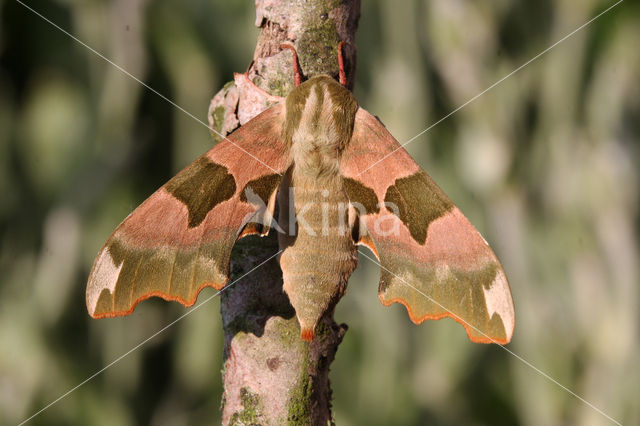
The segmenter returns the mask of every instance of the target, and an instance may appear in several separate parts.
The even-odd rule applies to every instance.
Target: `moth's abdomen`
[[[312,340],[315,327],[324,313],[333,308],[340,298],[344,295],[349,277],[357,265],[357,258],[356,251],[346,245],[341,245],[339,240],[345,240],[345,238],[326,238],[321,242],[327,246],[319,248],[309,244],[295,244],[284,251],[280,259],[283,272],[284,288],[288,295],[300,323],[303,339]]]
[[[297,232],[292,236],[281,238],[281,246],[284,250],[280,260],[283,273],[284,287],[296,312],[302,331],[302,337],[306,340],[311,340],[317,322],[327,310],[332,309],[345,292],[348,279],[357,264],[357,249],[353,242],[347,218],[348,199],[340,187],[339,178],[323,183],[305,179],[306,185],[301,182],[296,185],[294,172],[294,186],[291,190],[290,198],[293,202],[296,216]],[[280,205],[281,210],[287,206]]]

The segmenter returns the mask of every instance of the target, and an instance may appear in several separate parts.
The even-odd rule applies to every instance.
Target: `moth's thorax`
[[[329,176],[339,174],[339,157],[351,138],[355,116],[358,106],[356,101],[351,93],[337,82],[328,76],[318,76],[307,81],[293,90],[286,100],[286,119],[284,131],[285,141],[290,145],[295,167],[298,172],[317,177]]]

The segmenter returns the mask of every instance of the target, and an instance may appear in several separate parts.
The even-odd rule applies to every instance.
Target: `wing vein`
[[[182,246],[181,244],[179,247],[174,250],[174,258],[171,267],[169,275],[169,280],[167,294],[171,294],[172,283],[175,266],[177,260],[178,252]],[[182,243],[182,238],[181,241]]]
[[[143,260],[144,260],[145,255],[143,254],[140,258],[137,265],[131,282],[131,286],[129,303],[129,307],[132,306],[133,302],[133,297],[134,291],[136,284],[136,280],[138,273],[139,270]],[[114,311],[115,309],[115,296],[114,298]]]
[[[168,287],[167,294],[171,294],[172,285],[174,273],[175,266],[177,261],[177,259],[179,252],[183,247],[183,243],[185,236],[186,232],[183,232],[180,238],[180,245],[176,247],[175,246],[174,254],[174,258],[171,267],[169,277],[169,283]],[[186,215],[182,214],[184,215],[180,215],[184,218],[186,216],[186,220],[188,221],[188,215]]]
[[[198,243],[196,251],[194,258],[194,265],[192,275],[190,282],[189,293],[189,297],[191,296],[195,282],[196,277],[196,273],[198,265],[198,260],[202,243],[202,240],[204,233],[205,226],[202,226],[202,231],[198,240]]]

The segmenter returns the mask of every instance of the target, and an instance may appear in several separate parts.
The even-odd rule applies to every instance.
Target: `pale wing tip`
[[[504,343],[508,343],[511,339],[515,328],[515,314],[513,302],[507,279],[502,268],[499,268],[493,281],[488,289],[483,287],[488,314],[491,318],[494,314],[498,314],[503,324],[505,330],[506,340]]]
[[[95,319],[97,318],[95,315],[95,305],[89,302],[90,295],[87,291],[86,300],[86,305],[88,313],[91,317]]]
[[[100,295],[104,289],[108,289],[113,295],[123,263],[117,266],[107,247],[103,247],[97,256],[88,279],[86,294],[86,304],[89,315],[94,318],[98,318],[95,314]]]

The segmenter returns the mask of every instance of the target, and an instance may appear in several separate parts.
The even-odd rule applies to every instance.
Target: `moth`
[[[313,77],[301,84],[294,51],[296,88],[283,100],[256,116],[188,166],[148,198],[118,226],[97,255],[88,280],[86,302],[89,314],[95,318],[129,315],[140,301],[154,296],[191,306],[205,286],[221,290],[229,280],[230,253],[237,239],[251,234],[266,235],[272,227],[278,230],[283,285],[301,326],[301,339],[312,341],[318,320],[344,296],[348,279],[357,265],[357,245],[367,246],[382,264],[378,292],[382,304],[402,303],[414,323],[450,317],[462,324],[472,342],[505,344],[510,341],[514,327],[514,309],[508,282],[501,265],[489,245],[435,182],[421,169],[378,119],[362,108],[347,88],[339,45],[340,83],[326,75]],[[274,219],[277,204],[280,215]]]

